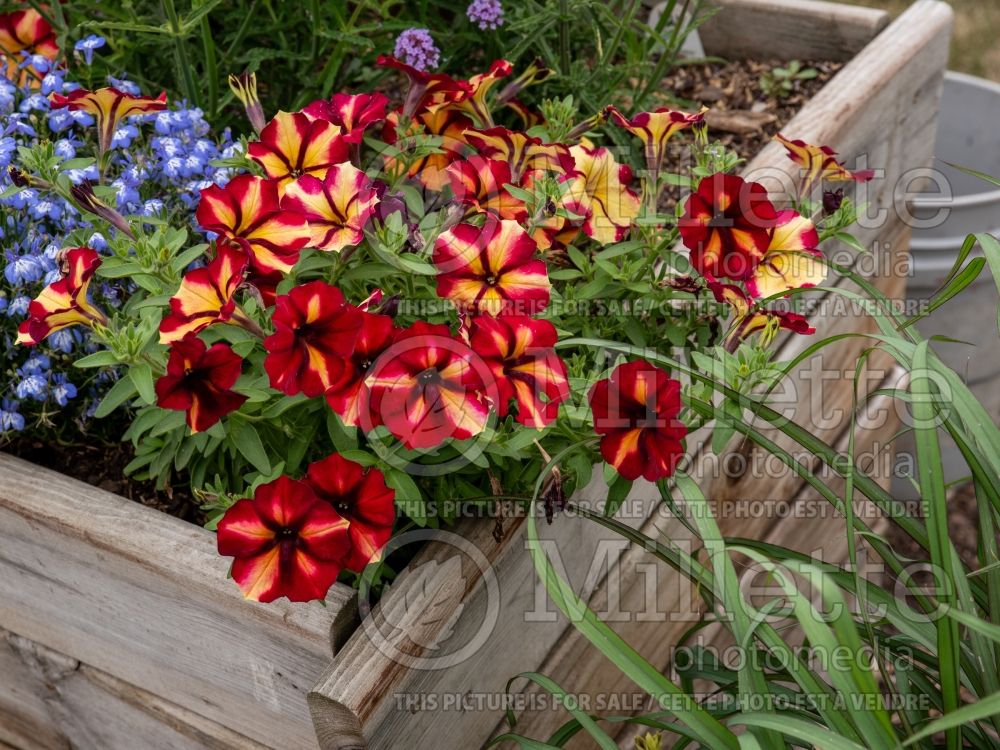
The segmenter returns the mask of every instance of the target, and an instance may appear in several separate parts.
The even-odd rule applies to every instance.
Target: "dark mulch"
[[[117,494],[187,521],[202,524],[205,518],[197,502],[186,486],[157,490],[153,482],[128,479],[124,473],[124,469],[133,457],[131,444],[125,443],[101,445],[54,445],[30,438],[17,438],[0,446],[3,451],[75,478],[104,490]]]

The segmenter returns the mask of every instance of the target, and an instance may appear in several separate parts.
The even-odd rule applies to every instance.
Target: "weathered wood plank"
[[[227,561],[216,554],[214,534],[162,513],[12,457],[0,453],[0,626],[225,726],[232,726],[257,741],[276,747],[308,747],[315,742],[304,696],[333,654],[332,638],[341,639],[354,625],[352,590],[339,584],[332,589],[326,607],[246,602],[227,576]]]
[[[71,658],[7,631],[0,630],[0,741],[23,750],[132,750],[139,746],[164,750],[266,750],[263,746],[244,736]]]
[[[700,27],[698,31],[707,55],[731,59],[752,58],[764,60],[806,60],[847,61],[856,55],[880,32],[888,26],[891,16],[886,11],[817,0],[711,0],[711,5],[720,11]]]

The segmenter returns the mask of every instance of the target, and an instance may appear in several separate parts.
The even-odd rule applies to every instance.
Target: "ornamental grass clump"
[[[515,77],[512,64],[499,59],[484,73],[460,80],[387,56],[379,64],[399,73],[407,88],[396,103],[379,93],[339,93],[295,111],[264,117],[252,75],[233,78],[234,90],[255,126],[244,157],[224,162],[242,173],[202,187],[195,209],[196,230],[181,221],[153,222],[119,204],[86,204],[94,222],[108,230],[107,247],[76,246],[66,253],[68,268],[28,308],[20,343],[35,346],[69,325],[85,331],[102,350],[77,362],[82,368],[114,366],[125,373],[106,396],[101,412],[127,405],[136,415],[126,436],[137,448],[130,472],[161,484],[186,480],[206,501],[222,554],[234,558],[233,577],[249,599],[322,599],[334,581],[378,562],[393,529],[448,524],[465,504],[520,498],[527,507],[539,482],[551,515],[556,501],[588,483],[601,461],[613,497],[624,497],[633,479],[666,480],[685,459],[685,435],[704,420],[686,406],[682,381],[665,366],[639,356],[620,357],[603,341],[617,341],[635,349],[666,344],[681,357],[741,355],[761,364],[778,329],[812,332],[781,296],[820,283],[826,274],[819,239],[851,222],[850,201],[835,216],[815,219],[808,199],[779,211],[762,186],[725,173],[737,160],[707,142],[703,114],[666,111],[594,117],[555,135],[540,115],[517,106],[505,83],[515,80],[514,93],[545,77],[535,68]],[[73,112],[92,112],[98,132],[108,130],[109,103],[163,110],[163,100],[103,89],[52,95]],[[667,173],[663,144],[691,133],[696,162],[691,174]],[[598,143],[603,131],[621,126],[637,137],[639,181],[627,155]],[[126,277],[133,283],[119,306],[88,293],[105,279]],[[669,181],[693,188],[676,207],[663,211],[662,194]],[[96,138],[96,194],[113,175],[99,166],[106,147]],[[35,185],[54,181],[29,158],[20,166]],[[762,364],[744,382],[747,391],[770,378]]]

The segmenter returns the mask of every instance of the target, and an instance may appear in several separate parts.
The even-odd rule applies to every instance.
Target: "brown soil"
[[[200,510],[198,502],[185,487],[174,489],[157,490],[153,482],[133,480],[125,476],[124,469],[133,457],[131,445],[126,443],[103,445],[51,445],[33,438],[17,438],[1,446],[3,451],[44,467],[55,470],[102,489],[122,496],[177,517],[200,525],[204,523],[204,513]]]
[[[792,81],[792,90],[785,96],[767,95],[761,83],[774,69],[784,64],[778,62],[745,60],[736,62],[717,62],[680,66],[663,81],[665,91],[691,104],[693,108],[703,105],[710,108],[707,118],[710,138],[720,141],[746,158],[750,158],[761,150],[842,67],[842,63],[815,61],[802,61],[802,69],[814,69],[818,74],[815,78]],[[670,142],[679,150],[682,146],[682,138]]]
[[[709,108],[706,118],[709,137],[748,160],[754,157],[842,67],[842,63],[813,61],[803,62],[802,69],[815,69],[818,74],[815,78],[794,81],[790,92],[784,96],[766,95],[761,82],[780,63],[746,60],[734,62],[712,62],[679,67],[664,79],[660,101],[654,102],[655,106],[685,107],[689,111],[697,111],[702,105]],[[668,142],[665,162],[671,172],[683,171],[693,165],[688,138],[674,138]],[[661,196],[660,210],[670,213],[681,198],[681,189],[671,185]],[[796,138],[796,133],[784,133],[789,137]]]

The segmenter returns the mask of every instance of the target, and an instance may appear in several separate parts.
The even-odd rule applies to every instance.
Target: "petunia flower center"
[[[281,527],[275,534],[275,540],[278,542],[285,542],[294,540],[297,536],[297,532],[295,529],[288,527]]]
[[[497,284],[498,278],[494,275],[488,275],[485,280],[487,284],[492,286]]]
[[[440,372],[434,368],[429,368],[419,373],[418,378],[422,384],[428,384],[440,382],[441,378]]]

